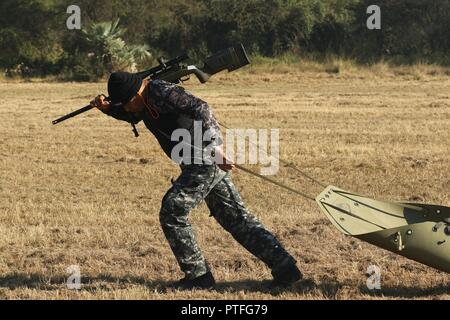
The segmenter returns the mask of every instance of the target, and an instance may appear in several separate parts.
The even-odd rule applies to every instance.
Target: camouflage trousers
[[[223,171],[215,165],[181,165],[182,173],[167,192],[162,201],[162,207],[160,213],[160,222],[165,235],[182,271],[186,274],[186,278],[191,279],[209,272],[209,267],[196,241],[192,227],[188,220],[188,213],[204,199],[211,214],[223,228],[229,232],[237,241],[251,253],[262,261],[275,272],[288,265],[296,262],[294,258],[287,253],[280,243],[246,208],[231,179],[231,174]]]

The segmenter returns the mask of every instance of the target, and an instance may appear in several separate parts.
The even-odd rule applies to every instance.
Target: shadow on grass
[[[151,291],[162,293],[172,290],[167,288],[173,281],[155,280],[148,280],[141,277],[135,277],[131,276],[123,277],[117,277],[109,275],[100,275],[95,277],[89,276],[81,276],[82,290],[90,292],[103,291],[111,291],[137,285],[144,286]],[[7,275],[0,276],[0,288],[15,289],[31,289],[48,291],[66,289],[67,276],[47,276],[43,274],[32,274],[16,273]],[[214,291],[221,293],[228,293],[245,291],[250,292],[258,292],[276,295],[288,292],[306,293],[317,288],[312,281],[306,280],[300,281],[290,288],[282,289],[269,289],[270,281],[244,280],[241,281],[218,282]],[[326,290],[329,294],[329,289]]]
[[[44,274],[32,274],[16,273],[14,274],[0,276],[0,288],[17,289],[25,289],[23,288],[42,290],[61,290],[61,288],[67,288],[68,276],[52,276],[50,277]],[[131,276],[127,277],[116,277],[109,275],[100,275],[95,277],[82,275],[81,280],[82,290],[89,291],[113,290],[122,289],[132,285],[140,285],[155,289],[167,286],[170,282],[155,280],[157,281],[147,280],[141,277],[135,277]]]
[[[225,292],[229,293],[246,291],[247,292],[254,292],[265,293],[270,294],[275,296],[280,294],[287,293],[293,293],[306,294],[316,289],[316,286],[313,281],[309,280],[303,280],[299,281],[290,287],[286,288],[270,288],[271,281],[267,280],[262,281],[256,280],[243,280],[239,281],[218,282],[215,288],[215,292],[225,293]]]
[[[336,299],[339,291],[343,286],[353,286],[358,288],[360,293],[378,297],[417,298],[448,294],[450,293],[450,284],[444,284],[431,288],[425,288],[398,286],[383,287],[382,290],[372,291],[368,290],[366,286],[357,285],[354,283],[340,283],[333,279],[323,279],[320,283],[316,283],[312,280],[304,279],[287,288],[269,289],[270,281],[246,280],[222,282],[218,282],[214,290],[219,293],[248,292],[257,292],[270,294],[275,296],[287,293],[293,293],[303,295],[309,294],[322,296],[326,299]],[[143,286],[156,293],[163,293],[172,289],[166,289],[173,281],[155,280],[151,280],[140,277],[129,276],[125,277],[117,277],[109,275],[100,275],[95,277],[87,276],[82,276],[81,280],[82,284],[82,290],[90,292],[105,291],[112,291],[138,285]],[[67,276],[55,276],[49,277],[43,274],[28,274],[18,273],[0,276],[0,288],[15,289],[32,289],[49,291],[54,290],[59,290],[66,288]]]
[[[364,286],[359,287],[361,293],[379,297],[406,298],[404,299],[417,298],[421,298],[430,297],[447,294],[450,294],[450,284],[442,284],[437,286],[429,288],[410,287],[400,286],[382,286],[380,290],[369,290]]]

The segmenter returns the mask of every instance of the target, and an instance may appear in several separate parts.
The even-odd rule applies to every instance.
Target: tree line
[[[374,1],[365,0],[130,0],[78,0],[76,4],[81,8],[81,30],[69,30],[66,25],[69,15],[66,11],[72,0],[1,0],[0,6],[0,68],[9,76],[42,76],[57,74],[76,80],[90,80],[101,77],[112,69],[136,69],[148,67],[155,62],[154,58],[163,55],[170,57],[187,51],[193,59],[200,59],[214,52],[239,42],[243,43],[249,53],[254,56],[278,57],[285,54],[320,59],[331,56],[353,59],[362,64],[368,64],[383,60],[398,64],[412,64],[418,62],[450,65],[450,0],[379,0],[375,1],[381,9],[381,30],[368,30],[366,23],[369,16],[366,10]]]

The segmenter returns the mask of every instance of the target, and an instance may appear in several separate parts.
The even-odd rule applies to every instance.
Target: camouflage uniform
[[[193,164],[181,164],[181,174],[163,198],[160,213],[160,221],[163,231],[178,262],[187,279],[199,277],[209,271],[208,265],[197,243],[191,225],[188,220],[189,212],[204,199],[212,215],[224,229],[228,231],[242,246],[269,266],[274,274],[297,261],[288,254],[279,242],[246,208],[231,179],[231,173],[224,172],[217,165]],[[160,116],[156,119],[148,113],[129,115],[123,111],[117,110],[107,113],[118,119],[136,123],[143,120],[150,131],[155,135],[166,153],[170,158],[170,150],[173,144],[170,140],[171,130],[182,127],[181,123],[190,125],[184,116],[188,116],[193,120],[202,120],[204,130],[212,129],[217,144],[221,143],[219,126],[207,103],[195,97],[176,85],[160,80],[155,80],[150,83],[150,90],[146,99],[157,111]],[[177,121],[183,116],[183,121]],[[171,123],[162,123],[167,121]]]

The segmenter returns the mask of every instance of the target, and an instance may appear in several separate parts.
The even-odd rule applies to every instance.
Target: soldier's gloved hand
[[[102,111],[106,111],[105,112],[109,110],[110,104],[107,100],[106,102],[106,96],[102,94],[103,95],[98,95],[95,99],[90,102],[90,105],[93,107],[97,108]]]

